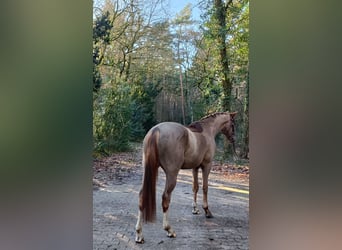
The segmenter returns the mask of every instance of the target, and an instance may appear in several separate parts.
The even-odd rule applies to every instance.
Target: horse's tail
[[[159,130],[158,128],[155,128],[147,139],[145,143],[144,150],[144,158],[143,163],[145,167],[142,187],[141,191],[140,204],[141,205],[140,209],[142,212],[143,220],[147,222],[154,222],[156,215],[156,183],[158,174],[159,162],[158,148]]]

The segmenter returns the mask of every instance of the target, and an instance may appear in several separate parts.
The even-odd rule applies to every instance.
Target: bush
[[[100,89],[94,98],[93,111],[93,125],[94,147],[94,152],[100,154],[108,155],[112,152],[119,151],[124,151],[129,149],[129,142],[131,138],[131,120],[132,114],[131,105],[132,101],[130,97],[130,88],[126,85],[122,84],[113,87]]]

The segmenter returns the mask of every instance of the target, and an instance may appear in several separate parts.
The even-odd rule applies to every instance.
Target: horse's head
[[[226,122],[221,130],[221,131],[226,137],[230,142],[231,143],[233,148],[233,152],[235,159],[238,159],[238,156],[236,152],[235,143],[235,121],[234,119],[237,114],[237,112],[232,112],[234,113],[229,113],[230,118],[229,118],[228,122]]]
[[[234,113],[229,113],[230,118],[229,118],[228,122],[226,122],[221,130],[221,131],[232,144],[234,145],[235,141],[235,121],[234,119],[237,114],[237,112],[232,112]]]

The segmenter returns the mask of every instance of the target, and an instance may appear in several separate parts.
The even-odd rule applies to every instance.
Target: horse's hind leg
[[[144,243],[144,238],[142,232],[142,218],[141,203],[142,195],[140,191],[139,196],[139,208],[138,217],[135,229],[136,229],[136,237],[135,239],[136,243]]]
[[[163,229],[167,231],[167,236],[170,237],[176,237],[176,233],[175,232],[171,227],[169,223],[168,216],[168,210],[171,198],[171,194],[176,185],[177,174],[171,175],[173,174],[167,174],[166,172],[166,180],[165,189],[162,196],[163,219]]]
[[[193,205],[192,203],[193,208],[192,213],[195,214],[199,214],[200,212],[198,208],[197,207],[197,194],[199,189],[198,180],[198,168],[195,168],[191,171],[193,171],[193,184],[192,188],[193,192]]]
[[[208,191],[208,177],[210,172],[211,166],[211,164],[207,164],[209,165],[203,166],[202,170],[203,188],[203,208],[205,212],[205,216],[208,218],[212,218],[213,216],[208,208],[208,203],[207,199]]]
[[[135,228],[136,230],[136,237],[135,239],[136,243],[144,243],[144,238],[142,232],[142,212],[139,210],[137,223]]]

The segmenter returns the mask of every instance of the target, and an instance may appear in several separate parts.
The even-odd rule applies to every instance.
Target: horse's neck
[[[222,126],[222,122],[216,119],[217,120],[213,120],[209,122],[205,123],[204,128],[205,131],[213,137],[215,137],[220,131]]]

